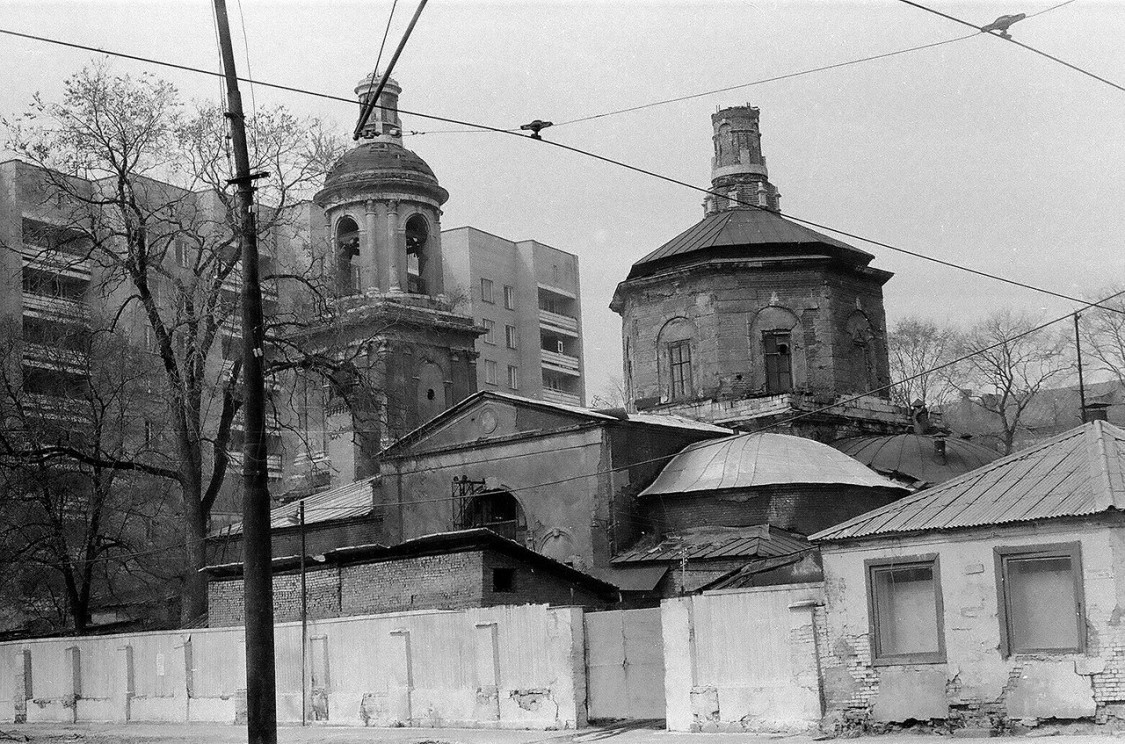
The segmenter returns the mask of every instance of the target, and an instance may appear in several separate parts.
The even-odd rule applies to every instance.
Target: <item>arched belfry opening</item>
[[[474,528],[487,528],[507,538],[523,543],[526,536],[526,518],[519,502],[510,492],[497,490],[474,496],[464,510],[462,527],[467,529]]]
[[[362,291],[359,259],[360,251],[359,247],[360,243],[359,228],[356,222],[350,217],[344,217],[337,223],[335,239],[335,249],[337,272],[337,289],[340,295],[344,296],[357,294]]]
[[[428,252],[430,240],[429,227],[424,217],[418,213],[408,219],[405,226],[405,234],[407,269],[407,292],[415,294],[430,294],[429,288],[426,281],[426,265],[429,258]]]

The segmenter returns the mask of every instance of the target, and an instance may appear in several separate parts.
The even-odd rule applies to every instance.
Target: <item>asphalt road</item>
[[[633,723],[625,726],[592,728],[575,731],[542,731],[467,729],[393,729],[313,726],[304,728],[287,726],[279,729],[279,744],[596,744],[720,744],[820,744],[810,736],[765,734],[693,734],[668,732],[654,724]],[[246,741],[245,728],[233,726],[197,724],[88,724],[73,726],[42,724],[17,725],[5,724],[0,729],[0,744],[9,742],[99,744],[231,744]],[[1054,731],[1038,731],[1028,736],[1003,737],[1010,743],[1050,735],[1051,744],[1110,744],[1120,737],[1110,733],[1087,735],[1052,735]],[[902,734],[863,737],[862,744],[951,744],[952,736],[927,733]],[[984,744],[988,740],[958,738],[958,744]],[[990,744],[1001,744],[993,738]]]

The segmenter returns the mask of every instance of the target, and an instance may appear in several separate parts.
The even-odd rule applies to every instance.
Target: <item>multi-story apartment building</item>
[[[577,256],[531,240],[513,242],[470,226],[443,231],[442,240],[449,272],[457,284],[455,299],[467,304],[468,311],[485,332],[476,343],[478,390],[497,390],[552,402],[580,406],[585,404],[579,267]]]

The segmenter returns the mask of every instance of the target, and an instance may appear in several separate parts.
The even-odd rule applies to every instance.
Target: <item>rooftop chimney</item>
[[[1085,406],[1085,421],[1089,422],[1098,420],[1103,421],[1107,421],[1109,404],[1105,403],[1090,403]]]

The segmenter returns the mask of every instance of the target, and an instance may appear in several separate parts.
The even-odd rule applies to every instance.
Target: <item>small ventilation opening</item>
[[[431,401],[435,399],[436,395],[435,390],[432,388],[428,389],[426,394],[427,400]]]
[[[492,577],[493,591],[500,593],[509,593],[515,591],[515,569],[511,568],[494,568],[492,571]]]

